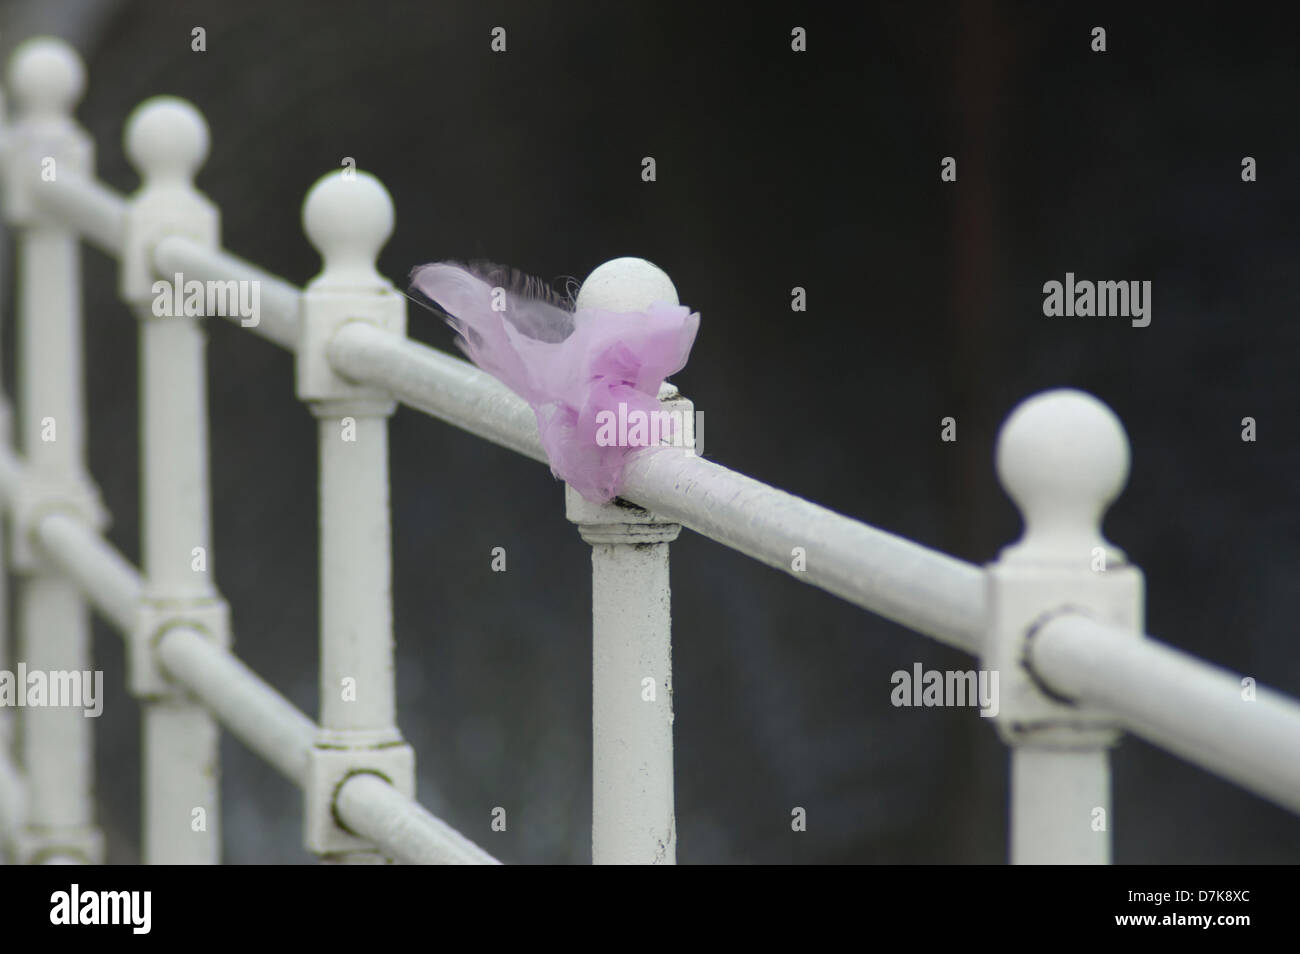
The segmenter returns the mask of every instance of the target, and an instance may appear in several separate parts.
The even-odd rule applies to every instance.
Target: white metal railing
[[[526,402],[471,364],[405,338],[405,300],[374,266],[394,224],[391,199],[366,173],[327,175],[308,192],[302,221],[324,267],[302,290],[221,249],[215,209],[191,181],[207,152],[207,126],[192,105],[168,97],[145,101],[127,121],[126,144],[142,188],[125,198],[94,179],[91,143],[70,115],[83,86],[81,62],[65,44],[40,38],[18,48],[8,74],[17,118],[3,127],[4,214],[16,234],[19,355],[18,452],[9,448],[9,404],[0,407],[0,500],[13,529],[8,568],[17,575],[17,656],[0,633],[0,671],[17,659],[46,670],[89,670],[85,601],[127,638],[130,689],[144,707],[144,856],[147,862],[218,862],[217,730],[226,728],[303,790],[306,846],[324,860],[491,863],[495,860],[414,802],[414,756],[394,723],[387,421],[398,401],[538,461],[546,460]],[[672,446],[640,452],[625,470],[624,504],[594,505],[567,490],[567,514],[593,549],[593,862],[675,862],[668,545],[685,526],[850,602],[970,653],[1002,675],[997,727],[1013,750],[1012,861],[1105,863],[1110,860],[1108,748],[1124,728],[1300,813],[1300,704],[1266,689],[1243,693],[1241,679],[1144,636],[1142,575],[1100,533],[1101,516],[1128,478],[1128,440],[1110,409],[1079,391],[1036,395],[1016,409],[998,437],[998,475],[1025,517],[1026,534],[986,569],[853,520]],[[320,455],[321,715],[314,723],[231,655],[228,614],[213,577],[202,327],[197,318],[153,315],[153,282],[179,274],[186,280],[257,283],[261,308],[253,333],[296,353],[297,393],[317,417]],[[104,515],[84,462],[79,241],[83,238],[120,261],[120,293],[140,321],[144,568],[137,572],[101,535]],[[0,840],[18,862],[100,862],[104,844],[94,821],[89,722],[74,710],[27,708],[18,713],[24,764],[12,759],[15,713],[0,708]],[[663,273],[639,259],[619,259],[598,268],[580,290],[578,306],[634,311],[676,294]],[[651,705],[640,694],[647,672],[663,687]],[[691,403],[666,385],[661,400],[687,412]]]

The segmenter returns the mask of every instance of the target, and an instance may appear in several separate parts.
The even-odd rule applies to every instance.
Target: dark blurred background
[[[1234,5],[1183,5],[1150,14],[1065,3],[788,5],[770,15],[751,5],[297,0],[10,0],[0,23],[6,48],[36,32],[64,35],[86,56],[90,84],[79,114],[97,141],[99,176],[123,192],[137,187],[120,145],[124,118],[145,97],[166,92],[193,100],[211,124],[212,153],[197,182],[220,205],[227,248],[299,284],[320,267],[300,228],[300,201],[313,181],[351,156],[392,191],[398,221],[380,268],[399,285],[419,262],[486,257],[550,278],[582,277],[607,258],[639,254],[663,266],[703,324],[690,364],[675,380],[705,414],[708,457],[882,528],[983,564],[1019,534],[1019,518],[993,477],[995,429],[1016,402],[1044,387],[1083,387],[1118,411],[1133,443],[1133,475],[1105,528],[1147,573],[1149,633],[1299,696],[1297,471],[1295,265],[1300,258],[1300,130],[1291,115],[1300,62],[1292,26]],[[1006,858],[1007,751],[973,710],[892,708],[890,674],[900,668],[971,668],[970,659],[686,532],[672,548],[679,858],[681,862],[1001,862]],[[417,750],[420,800],[506,862],[582,862],[590,860],[590,551],[564,517],[561,486],[541,466],[404,408],[391,423],[400,726]],[[212,323],[210,352],[216,579],[232,605],[237,653],[307,713],[317,713],[316,457],[313,418],[294,398],[292,357],[235,325]],[[1300,820],[1131,737],[1114,754],[1116,862],[1300,862]],[[136,326],[115,295],[115,263],[86,251],[87,359],[91,465],[113,514],[112,542],[138,559]],[[114,863],[139,860],[139,725],[118,637],[97,623],[96,657],[110,694],[97,732],[101,815]],[[222,752],[226,860],[302,863],[299,793],[227,735]],[[1069,271],[1082,278],[1153,281],[1153,322],[1043,317],[1042,284]],[[411,310],[411,335],[450,350],[450,333],[428,312]],[[942,156],[958,158],[958,182],[939,181]],[[489,572],[492,547],[508,549],[508,573]],[[490,810],[507,807],[509,831],[489,832]],[[1091,27],[1107,28],[1107,53],[1090,52]],[[793,805],[807,808],[807,833],[789,831]],[[942,417],[958,419],[958,442],[940,442]],[[791,27],[807,28],[808,52],[790,51]],[[1258,420],[1258,443],[1240,441],[1242,417]],[[808,312],[790,312],[793,286],[807,288]],[[492,27],[507,29],[507,53],[490,51]],[[1240,181],[1245,155],[1258,160],[1258,182]],[[658,181],[641,181],[642,157],[656,158]],[[206,28],[207,52],[191,51],[193,27]]]

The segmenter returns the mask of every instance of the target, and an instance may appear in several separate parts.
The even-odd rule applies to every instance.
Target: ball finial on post
[[[1078,390],[1058,389],[1039,393],[1018,406],[1003,425],[997,442],[996,465],[1000,481],[1021,511],[1025,524],[1024,536],[1004,554],[1012,558],[1054,563],[1090,561],[1097,546],[1116,554],[1121,553],[1101,535],[1101,521],[1105,511],[1122,490],[1129,474],[1130,448],[1123,426],[1112,410],[1097,398]]]
[[[195,174],[208,155],[210,138],[207,123],[197,108],[185,100],[168,96],[157,96],[144,101],[128,117],[125,128],[124,145],[127,156],[146,186],[162,184],[191,184]]]
[[[7,84],[13,95],[16,113],[21,117],[69,116],[85,91],[85,69],[81,58],[73,48],[62,40],[50,37],[36,37],[23,42],[11,56],[8,68]]]
[[[651,262],[637,257],[621,257],[604,263],[593,270],[581,287],[575,303],[578,309],[592,309],[617,312],[643,311],[658,300],[675,305],[679,304],[676,289],[666,273]]]
[[[323,259],[323,270],[311,283],[311,287],[390,287],[391,283],[381,276],[375,266],[378,255],[392,233],[394,222],[394,206],[388,191],[374,176],[361,171],[342,170],[325,175],[311,188],[304,202],[303,225],[308,238]]]

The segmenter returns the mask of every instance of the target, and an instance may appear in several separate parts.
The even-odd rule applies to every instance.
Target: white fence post
[[[566,485],[566,514],[592,548],[593,679],[593,792],[592,859],[594,864],[676,864],[672,723],[671,622],[669,543],[678,536],[681,526],[621,500],[597,506]],[[669,277],[645,259],[621,258],[606,263],[592,272],[578,294],[577,307],[622,311],[642,311],[655,301],[679,302]],[[689,439],[693,432],[693,407],[668,384],[659,393],[667,411],[679,411]]]
[[[83,390],[80,251],[76,234],[41,213],[33,195],[65,173],[91,174],[93,145],[70,115],[84,88],[84,67],[75,52],[60,41],[41,38],[22,43],[10,61],[9,84],[18,116],[7,137],[5,212],[17,235],[19,430],[27,465],[15,504],[12,563],[21,577],[17,591],[18,660],[31,671],[76,673],[91,679],[89,618],[86,605],[74,584],[52,571],[34,550],[30,534],[35,520],[52,510],[65,510],[99,529],[108,521],[85,466],[85,404]],[[103,861],[103,836],[94,824],[92,723],[79,708],[28,707],[21,711],[22,748],[28,782],[27,813],[15,855],[20,863],[62,862],[93,863]]]
[[[393,228],[393,206],[387,191],[372,175],[346,170],[325,176],[312,187],[304,203],[303,222],[308,238],[322,256],[323,270],[303,291],[296,371],[297,393],[317,419],[319,458],[320,586],[320,736],[310,754],[305,792],[305,844],[325,861],[371,863],[384,860],[372,844],[340,826],[334,800],[343,780],[358,773],[378,774],[404,795],[414,797],[414,754],[396,726],[391,590],[391,523],[388,464],[388,421],[397,404],[388,392],[349,383],[332,369],[326,354],[331,338],[346,322],[363,322],[397,335],[406,335],[405,299],[375,268],[375,259]]]
[[[1121,424],[1110,409],[1090,395],[1067,389],[1038,394],[1021,404],[1004,423],[997,445],[997,468],[1001,482],[1022,513],[1026,531],[1019,542],[1004,549],[987,574],[990,616],[983,666],[999,674],[997,728],[1012,749],[1011,861],[1020,864],[1109,864],[1111,859],[1111,807],[1109,751],[1119,735],[1114,721],[1096,709],[1048,694],[1027,665],[1031,643],[1040,628],[1063,613],[1084,613],[1142,636],[1142,573],[1100,534],[1103,513],[1122,488],[1129,472],[1129,446]]]
[[[193,176],[208,153],[208,130],[202,116],[185,101],[162,97],[144,101],[127,120],[124,140],[127,155],[141,177],[141,187],[128,201],[118,292],[138,318],[140,347],[141,513],[144,587],[129,647],[130,689],[142,705],[143,751],[143,857],[147,864],[214,864],[220,861],[219,732],[214,718],[166,676],[158,664],[157,647],[163,632],[181,625],[194,629],[224,648],[230,644],[228,609],[215,588],[212,557],[205,331],[200,325],[213,299],[203,294],[202,315],[175,313],[174,303],[188,297],[183,276],[165,275],[155,288],[152,249],[163,237],[180,235],[214,249],[218,246],[218,210],[193,186]],[[223,301],[241,301],[237,288],[232,296],[222,283]]]
[[[0,864],[9,860],[12,831],[18,825],[18,777],[8,774],[16,771],[15,718],[9,707],[0,708]],[[13,658],[10,642],[10,598],[7,557],[0,545],[0,671],[13,671]],[[13,447],[13,407],[7,392],[0,388],[0,447],[9,448]],[[5,167],[8,133],[8,114],[5,105],[4,89],[0,86],[0,171]],[[0,235],[0,276],[8,277],[7,261],[8,235]],[[0,533],[7,537],[9,530],[7,516],[0,519]],[[9,289],[0,284],[0,302],[5,302]]]

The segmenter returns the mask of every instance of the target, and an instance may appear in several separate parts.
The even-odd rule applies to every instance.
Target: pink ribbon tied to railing
[[[664,379],[684,368],[699,328],[699,315],[682,306],[660,301],[637,313],[578,308],[538,280],[501,266],[446,263],[417,266],[411,273],[410,287],[432,303],[457,333],[457,343],[475,365],[494,376],[530,405],[537,419],[540,439],[553,473],[591,502],[607,502],[619,494],[628,457],[650,445],[645,432],[622,427],[619,440],[610,441],[610,421],[653,418],[660,409],[658,394]],[[665,419],[660,438],[673,427],[670,417]]]

